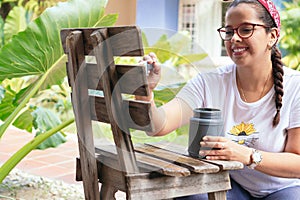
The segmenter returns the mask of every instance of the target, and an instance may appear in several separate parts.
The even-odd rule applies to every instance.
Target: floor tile
[[[75,182],[75,176],[76,158],[79,155],[78,150],[76,135],[70,134],[67,137],[67,143],[62,144],[55,148],[51,148],[44,150],[35,150],[30,153],[15,167],[30,174],[36,175],[63,181],[68,183],[72,183],[81,184],[81,182]],[[18,129],[14,128],[10,128],[3,136],[0,141],[0,164],[2,164],[8,160],[10,156],[14,154],[17,151],[24,145],[33,139],[34,135]]]

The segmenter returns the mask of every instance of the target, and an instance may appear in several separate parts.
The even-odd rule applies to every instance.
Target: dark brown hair
[[[279,125],[278,124],[280,120],[280,111],[282,107],[282,98],[284,94],[283,87],[283,77],[284,73],[283,68],[283,64],[281,60],[282,56],[280,51],[276,44],[272,47],[271,52],[272,70],[274,82],[275,98],[276,113],[273,119],[273,126]],[[277,26],[268,11],[256,0],[234,0],[228,7],[228,9],[232,7],[235,7],[241,3],[244,3],[251,4],[257,8],[257,15],[258,17],[267,27],[272,27],[270,28],[265,29],[267,32],[271,31],[271,28]]]

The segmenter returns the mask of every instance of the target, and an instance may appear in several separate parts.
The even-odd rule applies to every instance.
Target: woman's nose
[[[243,39],[238,35],[237,30],[234,30],[233,37],[232,35],[231,42],[236,41],[240,41]]]

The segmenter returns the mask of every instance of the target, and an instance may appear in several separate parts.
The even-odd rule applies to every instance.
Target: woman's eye
[[[240,33],[247,34],[252,32],[252,28],[242,28],[241,30],[240,28]]]
[[[232,35],[233,34],[233,30],[226,30],[225,33],[227,35]]]

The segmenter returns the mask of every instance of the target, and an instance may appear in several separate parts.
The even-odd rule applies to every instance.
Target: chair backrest
[[[152,131],[150,108],[150,103],[123,99],[124,95],[136,95],[145,96],[149,95],[149,91],[146,76],[146,70],[144,66],[136,65],[115,65],[114,60],[114,56],[143,56],[143,49],[141,37],[141,31],[135,26],[121,26],[123,27],[95,28],[65,29],[61,30],[61,38],[64,51],[68,55],[67,69],[67,73],[70,85],[72,89],[72,101],[75,117],[79,144],[80,158],[83,182],[87,178],[94,177],[92,185],[94,190],[97,190],[97,170],[93,137],[92,120],[110,123],[117,152],[120,166],[125,174],[138,172],[136,160],[129,130],[134,129],[148,131]],[[95,62],[88,62],[94,58]],[[85,184],[84,187],[90,187]]]

